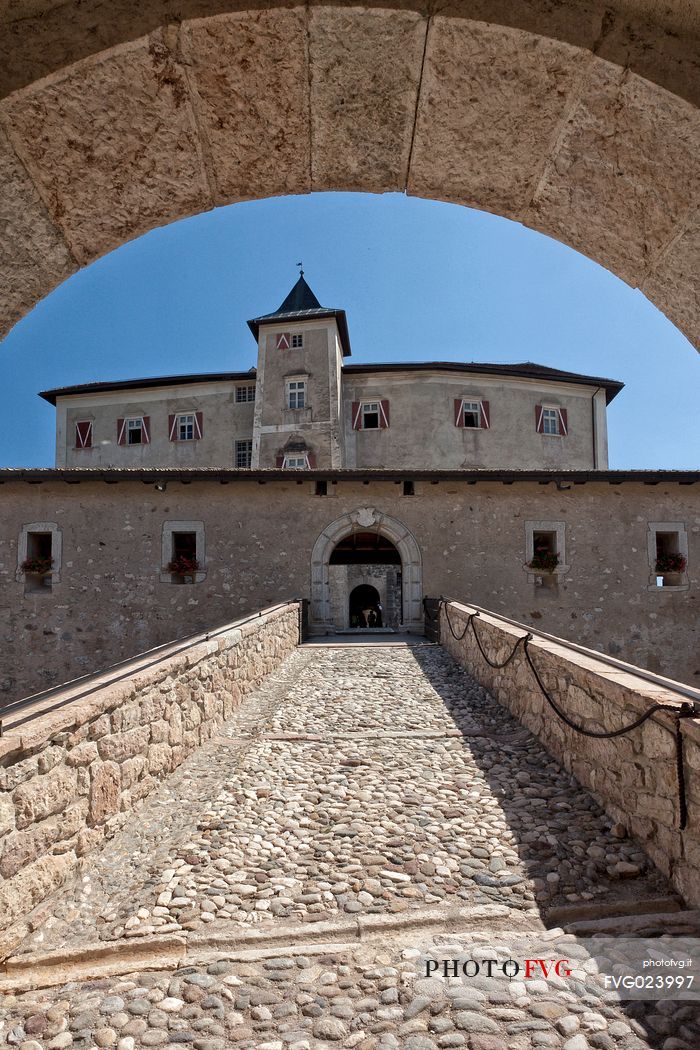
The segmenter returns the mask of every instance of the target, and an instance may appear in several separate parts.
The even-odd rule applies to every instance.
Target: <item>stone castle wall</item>
[[[271,475],[268,482],[234,476],[223,486],[215,475],[209,479],[168,480],[165,492],[133,475],[105,475],[117,484],[84,475],[79,484],[67,484],[49,473],[40,485],[12,479],[8,472],[0,489],[0,644],[3,654],[0,703],[66,681],[165,642],[229,621],[277,601],[310,596],[312,547],[323,530],[342,516],[370,506],[399,522],[415,538],[422,595],[453,594],[534,626],[680,680],[698,683],[700,640],[697,613],[700,578],[700,487],[669,482],[611,484],[605,479],[558,490],[554,483],[441,480],[438,484],[416,479],[414,496],[402,496],[402,486],[390,481],[343,478],[328,484],[329,496],[316,496],[314,480]],[[50,592],[25,592],[24,576],[18,571],[22,527],[34,522],[54,523],[61,540],[61,563]],[[688,538],[688,567],[683,590],[650,589],[649,526],[654,521],[682,522]],[[170,521],[201,522],[204,553],[196,585],[174,586],[163,572],[163,529]],[[551,522],[561,528],[566,544],[565,569],[545,588],[525,566],[527,522]]]
[[[531,659],[552,698],[573,722],[593,731],[612,731],[636,720],[656,702],[669,704],[669,713],[659,711],[637,729],[614,739],[587,738],[566,725],[554,712],[541,693],[520,645],[515,657],[502,669],[491,668],[480,653],[471,626],[460,641],[471,608],[453,604],[440,612],[440,639],[445,648],[538,738],[563,767],[594,794],[608,814],[638,839],[649,856],[691,905],[700,907],[700,718],[680,719],[683,744],[685,792],[679,783],[676,743],[677,714],[684,699],[670,684],[667,690],[638,676],[612,667],[535,635],[529,647]],[[524,632],[481,613],[475,622],[478,636],[491,662],[503,662]],[[683,829],[682,793],[687,804],[687,823]]]
[[[231,625],[208,641],[199,641],[151,666],[138,667],[126,678],[8,732],[0,741],[0,932],[0,959],[17,942],[24,929],[7,930],[48,896],[69,876],[81,859],[127,823],[133,807],[215,731],[251,690],[291,652],[299,640],[299,606],[291,603],[249,621]],[[51,700],[56,704],[72,695],[68,689]]]

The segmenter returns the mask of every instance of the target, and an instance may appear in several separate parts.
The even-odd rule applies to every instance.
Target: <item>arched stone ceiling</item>
[[[177,6],[162,0],[88,0],[56,4],[48,0],[0,0],[0,16],[7,20],[0,52],[6,94],[0,105],[0,320],[5,331],[39,299],[78,268],[152,227],[232,201],[316,190],[396,191],[460,203],[512,218],[572,245],[642,290],[700,346],[700,170],[700,48],[700,6],[693,0],[618,0],[605,6],[570,0],[448,0],[433,14],[406,1],[384,6],[242,4],[238,11],[222,0],[185,0]]]

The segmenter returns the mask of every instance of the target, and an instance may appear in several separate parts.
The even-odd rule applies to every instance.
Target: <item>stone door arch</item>
[[[505,216],[573,246],[642,291],[700,346],[698,182],[698,5],[686,0],[527,1],[482,0],[432,14],[417,0],[398,5],[288,5],[271,0],[249,5],[231,0],[181,0],[175,17],[164,0],[61,0],[13,0],[0,5],[0,219],[6,232],[0,243],[0,334],[10,329],[37,301],[81,266],[154,227],[234,201],[316,191],[396,192],[459,203]]]
[[[403,580],[402,628],[414,632],[421,632],[424,626],[422,606],[423,587],[422,580],[422,560],[419,546],[414,536],[402,522],[372,507],[362,507],[343,515],[325,527],[314,544],[311,561],[311,599],[310,622],[312,632],[319,633],[333,629],[330,604],[329,562],[332,553],[338,543],[356,530],[371,530],[379,532],[393,543],[401,556]]]

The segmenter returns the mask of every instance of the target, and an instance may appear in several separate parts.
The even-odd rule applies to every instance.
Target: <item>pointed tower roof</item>
[[[302,271],[297,281],[278,309],[271,313],[249,320],[248,325],[257,341],[260,327],[265,325],[333,317],[336,321],[344,357],[351,354],[346,314],[344,310],[324,307],[321,305],[305,279]]]

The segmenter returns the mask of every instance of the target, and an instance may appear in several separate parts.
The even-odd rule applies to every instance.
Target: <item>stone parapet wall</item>
[[[50,698],[55,709],[0,737],[0,932],[0,959],[12,946],[14,938],[8,928],[28,914],[64,881],[81,859],[126,824],[135,805],[231,716],[243,698],[283,661],[299,642],[299,603],[289,603],[223,628],[208,640],[194,639],[190,646],[179,642],[177,653],[156,661],[146,656],[124,677],[56,710],[54,706],[71,697],[71,688]]]
[[[624,826],[641,844],[658,868],[667,875],[688,903],[700,907],[700,719],[677,717],[685,698],[669,680],[666,687],[597,659],[595,653],[585,655],[534,633],[529,645],[530,657],[551,697],[574,723],[592,731],[613,731],[636,720],[655,703],[668,704],[668,711],[659,711],[637,729],[613,739],[596,739],[578,733],[559,718],[543,696],[520,644],[513,659],[503,668],[491,668],[479,650],[471,627],[460,640],[473,607],[453,603],[440,609],[440,639],[444,647],[527,728],[534,733],[556,760],[596,797],[610,817]],[[482,646],[492,663],[503,663],[525,631],[481,612],[475,622]],[[682,735],[684,792],[679,780],[676,733],[678,724]],[[682,794],[687,804],[687,820],[683,829]]]

